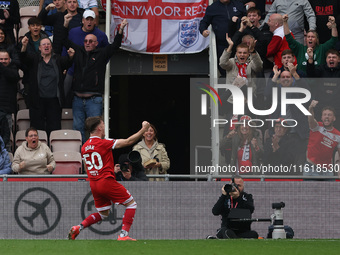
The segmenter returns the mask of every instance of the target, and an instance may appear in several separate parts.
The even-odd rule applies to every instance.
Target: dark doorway
[[[171,161],[170,174],[189,174],[190,160],[189,145],[190,147],[190,116],[190,76],[182,75],[147,75],[139,76],[131,75],[129,76],[112,76],[111,81],[110,118],[110,138],[126,138],[140,129],[142,121],[146,120],[155,125],[158,131],[158,138],[159,142],[165,144],[167,152]],[[120,154],[129,152],[132,148],[124,148],[126,149],[114,150],[114,157],[117,163]]]

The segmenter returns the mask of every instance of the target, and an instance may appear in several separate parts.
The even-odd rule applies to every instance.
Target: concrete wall
[[[82,221],[84,217],[95,211],[88,182],[10,182],[0,182],[0,191],[2,195],[0,201],[1,210],[0,233],[0,239],[65,239],[71,226],[78,224]],[[213,234],[220,225],[220,217],[213,216],[211,212],[212,207],[220,195],[220,190],[224,182],[133,182],[124,184],[132,194],[137,202],[138,206],[134,223],[131,230],[131,236],[138,239],[202,239],[209,234]],[[339,183],[332,182],[246,182],[246,191],[253,194],[255,202],[255,208],[254,218],[268,218],[272,214],[271,203],[283,201],[287,204],[284,210],[284,223],[294,228],[296,238],[340,238],[340,205],[339,200],[340,188]],[[103,222],[85,230],[79,235],[79,239],[116,239],[121,226],[123,211],[123,206],[115,206],[108,222]],[[252,224],[252,228],[258,231],[261,236],[266,236],[269,223],[265,222],[257,222]],[[43,217],[45,212],[47,217]]]

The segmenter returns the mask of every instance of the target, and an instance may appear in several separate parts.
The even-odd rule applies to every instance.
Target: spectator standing
[[[296,72],[296,66],[289,71],[279,71],[276,65],[273,69],[274,74],[273,78],[269,81],[265,91],[265,96],[270,105],[272,101],[272,91],[275,86],[278,90],[277,99],[278,97],[278,106],[275,112],[271,116],[272,119],[284,118],[285,119],[293,119],[297,121],[297,125],[291,128],[291,133],[297,133],[302,141],[306,141],[308,138],[308,124],[307,117],[300,111],[296,105],[288,104],[286,106],[286,115],[281,115],[282,111],[281,106],[281,92],[282,88],[287,87],[295,87],[302,88],[306,89],[310,91],[310,87],[308,85],[304,80],[300,79],[298,74]],[[299,93],[287,93],[287,98],[292,99],[299,99],[302,95]],[[305,104],[306,108],[308,107],[306,102]],[[296,77],[295,79],[292,77]]]
[[[331,16],[335,17],[337,25],[338,33],[339,33],[340,11],[340,3],[339,1],[329,0],[322,0],[324,1],[316,0],[309,0],[310,3],[315,13],[316,19],[316,32],[317,32],[319,36],[319,40],[320,44],[322,44],[329,40],[331,37],[331,31],[324,29],[327,25],[328,21],[328,17]]]
[[[282,52],[287,49],[289,49],[289,47],[285,37],[283,26],[283,20],[282,15],[278,14],[273,14],[269,17],[268,22],[269,29],[273,34],[273,36],[270,42],[267,47],[267,52],[266,57],[267,57],[269,61],[274,62],[274,65],[276,65],[280,68],[282,67],[282,63],[281,60],[282,56]]]
[[[289,22],[289,26],[297,41],[302,44],[304,43],[304,29],[305,31],[304,23],[304,19],[306,16],[309,27],[309,30],[316,30],[316,19],[315,14],[308,0],[275,0],[272,5],[266,16],[264,22],[268,21],[270,16],[275,13],[283,15],[288,14],[291,18]]]
[[[232,50],[234,43],[228,35],[226,35],[226,39],[229,45],[227,49],[225,49],[220,59],[220,64],[221,68],[225,69],[227,73],[226,82],[228,84],[232,84],[239,87],[243,92],[245,96],[246,94],[247,87],[252,87],[254,97],[256,102],[257,90],[255,80],[257,73],[262,71],[262,61],[259,55],[255,50],[256,41],[252,40],[249,46],[244,43],[237,45],[235,57],[231,59]],[[223,98],[227,98],[227,105],[225,110],[227,115],[228,120],[231,115],[231,107],[228,106],[233,103],[233,99],[231,95],[229,90],[223,94]]]
[[[255,128],[248,125],[248,121],[252,119],[248,116],[243,116],[240,120],[241,124],[237,125],[236,129],[231,131],[221,140],[220,145],[220,150],[231,149],[231,165],[237,167],[239,173],[251,173],[251,166],[259,166],[260,162],[263,152],[263,144],[260,138],[259,133]]]
[[[283,24],[285,36],[287,41],[290,48],[294,53],[297,59],[298,69],[302,70],[302,71],[306,72],[306,68],[308,59],[307,48],[312,48],[314,53],[314,65],[321,65],[325,63],[325,54],[329,49],[334,48],[338,39],[338,32],[336,27],[335,18],[330,15],[329,20],[327,27],[332,30],[332,38],[323,44],[319,44],[318,35],[315,31],[307,31],[306,45],[300,43],[292,37],[289,30],[288,21],[288,15],[283,15]]]
[[[61,129],[61,110],[63,106],[64,95],[63,84],[63,71],[71,66],[74,53],[74,49],[68,49],[69,56],[60,57],[59,55],[53,54],[52,47],[52,43],[49,38],[45,38],[40,41],[39,53],[30,54],[26,50],[29,40],[25,36],[22,41],[22,45],[20,57],[25,64],[29,68],[31,80],[28,92],[30,101],[29,106],[31,125],[41,130],[46,130],[48,137],[51,131]]]
[[[3,27],[5,31],[11,42],[12,43],[16,43],[16,42],[13,30],[15,25],[19,25],[20,21],[19,5],[17,0],[7,0],[2,2],[2,7],[0,10],[0,23]]]
[[[247,17],[242,17],[239,30],[237,30],[232,38],[235,46],[245,41],[243,41],[244,36],[249,35],[253,37],[257,42],[255,46],[255,49],[259,54],[264,64],[266,63],[266,67],[271,69],[272,67],[271,63],[266,59],[267,47],[271,40],[273,35],[272,32],[269,31],[268,26],[262,28],[260,23],[261,17],[261,13],[259,9],[253,8],[249,8],[247,12]]]
[[[10,174],[12,173],[11,164],[10,160],[9,155],[5,147],[5,145],[4,140],[3,142],[1,135],[0,138],[0,175],[6,174]]]
[[[41,10],[38,16],[41,20],[43,25],[49,25],[54,27],[53,34],[54,34],[53,39],[53,48],[55,53],[61,55],[62,51],[64,28],[64,16],[68,14],[70,18],[68,26],[68,30],[82,25],[82,19],[83,9],[78,8],[78,4],[77,0],[66,0],[65,7],[66,5],[66,10],[63,12],[58,12],[48,16],[48,12],[54,8],[54,3],[50,4]]]
[[[340,132],[334,128],[333,124],[335,120],[335,110],[331,107],[327,107],[323,108],[321,118],[321,122],[316,122],[314,115],[314,109],[318,103],[318,101],[313,100],[310,105],[309,110],[311,114],[308,118],[308,120],[310,131],[308,147],[307,152],[307,160],[304,167],[304,176],[334,176],[332,161],[333,153],[336,148],[340,154]],[[320,172],[320,167],[322,168]]]
[[[55,168],[56,164],[52,153],[49,147],[44,143],[40,143],[37,129],[30,127],[25,131],[26,140],[19,146],[15,152],[12,165],[12,170],[16,173],[30,175],[39,174],[37,175],[47,174],[51,174]]]
[[[57,12],[63,12],[66,10],[65,1],[66,0],[40,0],[39,7],[39,12],[44,8],[45,8],[50,4],[54,4],[50,6],[51,8],[49,12],[48,11],[48,15],[51,15]],[[51,36],[53,36],[53,26],[48,26],[47,24],[44,29],[45,33],[50,37]]]
[[[10,134],[9,123],[7,118],[7,114],[1,110],[0,111],[0,138],[1,136],[3,140],[6,145],[10,144]]]
[[[0,26],[0,49],[5,50],[9,53],[10,57],[10,62],[13,63],[19,68],[21,67],[21,65],[18,52],[16,48],[15,42],[11,42],[10,38],[7,36],[6,32],[2,26]]]
[[[168,169],[170,168],[170,161],[164,144],[158,142],[157,135],[157,131],[154,125],[150,124],[150,126],[147,131],[143,135],[143,139],[137,144],[133,148],[133,150],[138,151],[141,156],[143,165],[146,170],[146,174],[166,174]],[[150,178],[150,181],[159,181],[164,180],[163,178]]]
[[[121,24],[118,32],[114,39],[114,42],[103,48],[97,48],[98,44],[97,37],[93,34],[86,35],[84,42],[84,46],[80,46],[68,40],[66,43],[66,48],[70,47],[75,48],[73,85],[74,97],[72,105],[73,113],[73,129],[81,131],[83,142],[86,142],[85,130],[84,126],[86,118],[94,116],[101,116],[103,111],[102,107],[104,88],[104,84],[106,68],[106,65],[110,59],[119,48],[121,44],[124,29],[127,24],[127,20],[125,18]],[[67,23],[67,16],[65,16],[65,23]]]
[[[274,67],[276,68],[282,73],[283,71],[287,71],[291,72],[294,78],[294,79],[298,79],[306,77],[306,73],[305,73],[302,71],[297,69],[296,59],[294,54],[292,50],[290,49],[285,49],[281,54],[281,61],[282,65],[281,68],[278,68],[278,66]],[[272,71],[269,77],[270,78],[272,78],[274,75],[274,71]]]
[[[298,151],[299,146],[298,141],[296,134],[291,134],[289,131],[289,127],[283,125],[284,118],[280,118],[274,122],[274,134],[265,141],[263,159],[263,164],[271,166],[286,166],[290,167],[298,163],[298,159],[297,157],[302,153]],[[281,171],[273,174],[283,174]]]
[[[28,43],[26,49],[27,52],[31,54],[38,53],[39,53],[39,49],[40,41],[44,38],[48,38],[48,36],[42,29],[41,21],[38,17],[33,17],[28,20],[28,27],[29,31],[25,35],[28,39]],[[27,96],[28,91],[30,86],[31,80],[29,76],[29,67],[20,61],[22,71],[23,71],[24,75],[22,81],[23,86],[24,84],[24,89],[23,94],[27,108],[28,107],[29,109],[30,105],[30,100]],[[18,45],[19,51],[21,50],[22,46],[22,42],[20,41]]]
[[[210,31],[208,29],[209,25],[211,25],[216,37],[217,60],[218,62],[224,50],[228,47],[228,43],[225,39],[227,32],[231,38],[232,37],[237,28],[236,23],[240,21],[241,17],[246,16],[246,10],[244,6],[240,1],[236,0],[217,0],[209,6],[207,8],[204,16],[200,23],[200,27],[199,28],[200,32],[204,37],[208,37],[210,35]],[[221,77],[225,77],[227,72],[223,69],[218,66]]]
[[[24,35],[29,39],[26,51],[32,53],[37,53],[39,52],[39,48],[40,42],[43,38],[47,38],[48,36],[42,29],[42,24],[40,19],[36,17],[32,17],[26,22],[28,22],[28,26],[29,32],[28,32]],[[21,41],[20,43],[19,41],[19,49],[21,49],[22,45]]]
[[[85,10],[92,10],[95,14],[95,22],[98,27],[99,23],[99,11],[98,4],[97,0],[78,0],[78,3],[79,7]]]
[[[9,53],[5,50],[0,48],[0,111],[6,114],[7,122],[9,130],[12,130],[13,125],[12,120],[12,114],[16,114],[17,110],[17,84],[20,79],[17,66],[12,62]],[[7,148],[9,148],[9,137],[3,136]]]
[[[315,99],[318,103],[314,109],[316,119],[321,119],[321,111],[324,107],[329,106],[333,107],[337,113],[335,122],[334,123],[335,128],[339,130],[340,128],[340,104],[339,100],[340,92],[340,85],[338,80],[340,77],[340,55],[338,51],[334,49],[328,50],[326,54],[326,64],[315,66],[314,64],[313,49],[308,47],[307,52],[308,56],[307,69],[307,73],[308,77],[315,78],[319,78],[313,94]]]
[[[96,14],[91,10],[86,10],[83,14],[82,23],[83,25],[78,27],[72,28],[69,32],[68,39],[74,43],[80,46],[84,45],[84,40],[87,34],[94,34],[97,38],[98,43],[97,48],[102,48],[109,45],[108,39],[105,33],[95,26],[95,22]],[[66,99],[65,108],[71,108],[72,106],[73,93],[72,88],[72,83],[74,72],[74,64],[72,67],[68,69],[65,79],[64,83],[65,95],[65,101]],[[64,47],[62,55],[66,55],[66,48]]]

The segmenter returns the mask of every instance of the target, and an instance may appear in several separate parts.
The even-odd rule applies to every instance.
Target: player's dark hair
[[[321,113],[322,113],[326,110],[332,111],[334,115],[335,116],[336,116],[336,112],[334,108],[331,106],[325,106],[324,108],[323,106]]]
[[[28,127],[30,128],[26,129],[25,133],[25,137],[28,137],[29,132],[32,131],[36,131],[34,132],[38,133],[38,130],[34,127]]]
[[[98,126],[103,120],[102,116],[96,116],[92,117],[88,117],[85,122],[85,125],[86,129],[89,133],[93,133]]]

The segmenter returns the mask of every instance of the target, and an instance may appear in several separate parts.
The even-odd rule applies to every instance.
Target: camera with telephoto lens
[[[120,170],[123,172],[128,172],[129,168],[129,164],[127,163],[122,164],[120,166]]]
[[[283,202],[279,202],[281,203],[272,203],[272,209],[278,209],[278,210],[285,207],[285,203]]]
[[[237,189],[238,191],[238,186],[234,183],[230,183],[232,184],[226,184],[224,187],[224,189],[226,193],[235,192]]]
[[[127,157],[128,163],[125,163],[120,166],[122,172],[127,172],[129,168],[129,164],[132,166],[133,171],[137,172],[138,171],[144,171],[144,168],[142,164],[142,159],[140,153],[137,151],[132,151],[128,153]]]

